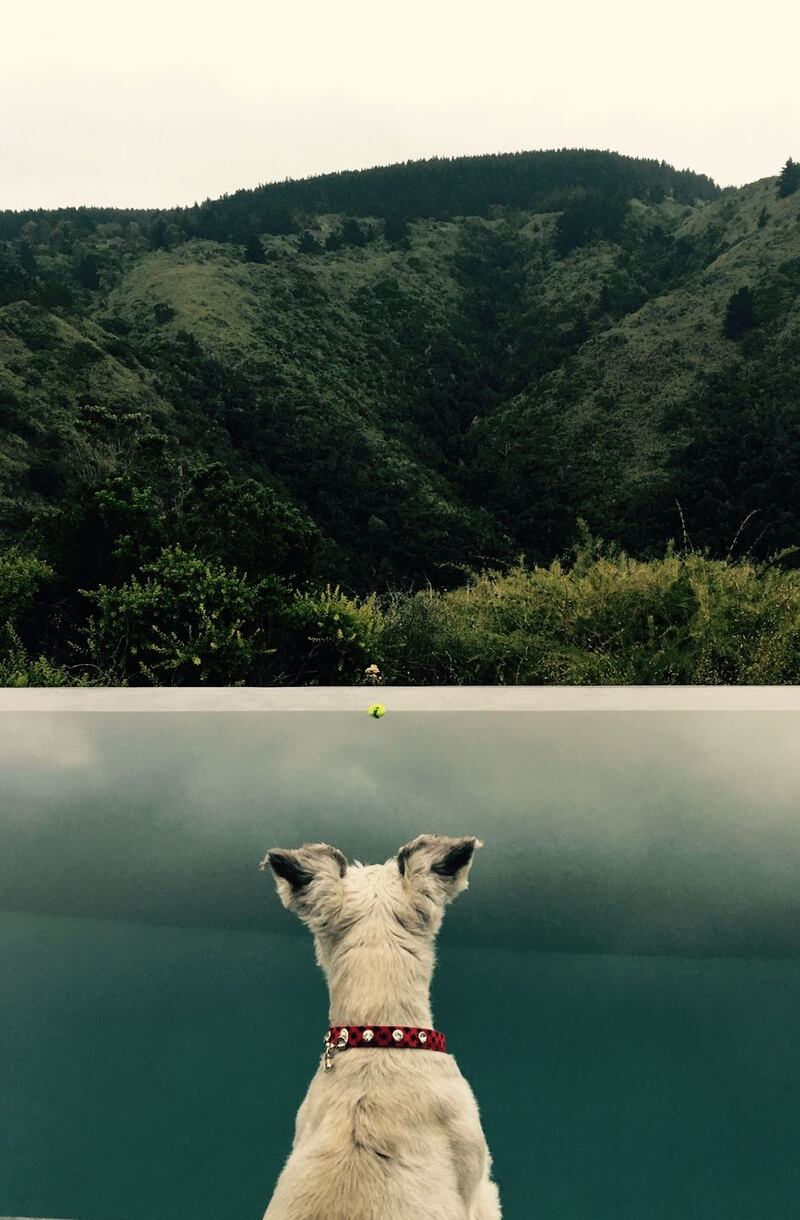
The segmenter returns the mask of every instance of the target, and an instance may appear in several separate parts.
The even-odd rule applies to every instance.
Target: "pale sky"
[[[560,147],[607,148],[707,173],[726,186],[776,174],[789,155],[800,158],[799,7],[793,0],[676,0],[665,6],[634,0],[561,0],[551,6],[516,0],[474,6],[461,0],[406,0],[401,4],[377,4],[372,0],[266,2],[141,0],[128,8],[94,0],[41,0],[36,4],[5,0],[0,34],[0,209],[66,205],[165,206],[185,204],[278,179],[425,157]]]

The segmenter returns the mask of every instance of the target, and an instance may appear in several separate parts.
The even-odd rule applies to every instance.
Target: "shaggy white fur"
[[[333,1056],[334,1069],[325,1071],[322,1059],[297,1115],[293,1149],[279,1179],[263,1220],[501,1220],[498,1191],[490,1176],[491,1161],[473,1094],[451,1054],[430,1051],[354,1048]],[[381,865],[350,865],[340,851],[325,844],[308,844],[294,851],[270,850],[261,866],[273,870],[282,903],[297,914],[313,933],[317,960],[327,976],[330,994],[329,1025],[399,1025],[432,1028],[429,990],[434,964],[434,941],[447,903],[465,888],[478,839],[422,834]]]

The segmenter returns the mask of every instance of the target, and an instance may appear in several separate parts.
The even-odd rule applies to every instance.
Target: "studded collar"
[[[333,1068],[333,1055],[344,1050],[357,1048],[364,1049],[410,1049],[446,1052],[446,1036],[438,1030],[413,1027],[383,1025],[361,1026],[334,1026],[329,1028],[324,1038],[325,1050],[325,1070]]]

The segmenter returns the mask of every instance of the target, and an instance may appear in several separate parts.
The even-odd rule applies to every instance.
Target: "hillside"
[[[53,652],[84,629],[91,603],[81,590],[121,588],[170,547],[262,580],[302,589],[338,583],[352,592],[462,584],[466,568],[504,567],[519,558],[547,564],[573,544],[579,522],[644,559],[662,554],[670,538],[761,560],[800,541],[800,192],[780,193],[773,178],[723,193],[708,179],[653,162],[577,150],[417,163],[263,187],[172,212],[0,213],[0,525],[2,544],[47,566],[50,575],[19,625],[23,635]]]

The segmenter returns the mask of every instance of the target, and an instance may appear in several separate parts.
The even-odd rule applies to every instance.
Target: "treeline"
[[[87,595],[92,611],[84,629],[54,657],[42,653],[30,631],[39,591],[53,576],[47,565],[12,551],[0,556],[0,613],[5,621],[0,648],[0,685],[258,685],[373,684],[367,668],[377,664],[382,684],[569,684],[796,684],[800,679],[800,573],[776,566],[711,559],[697,552],[668,553],[660,559],[642,563],[585,537],[568,562],[471,574],[468,584],[451,591],[397,592],[358,598],[334,588],[300,590],[277,578],[258,581],[173,547],[118,588],[102,586]]]
[[[396,223],[420,218],[445,219],[456,216],[485,216],[496,206],[534,211],[558,211],[589,193],[603,199],[626,200],[635,197],[656,203],[669,195],[681,203],[718,198],[721,190],[708,176],[674,168],[663,161],[630,157],[606,151],[563,149],[451,158],[437,158],[271,183],[184,208],[146,210],[75,208],[0,212],[0,240],[14,240],[28,224],[68,222],[77,233],[89,233],[99,224],[137,222],[156,244],[169,240],[170,228],[183,238],[197,237],[245,243],[253,232],[277,235],[301,231],[306,217],[326,213],[342,213],[352,217],[376,217]]]
[[[299,181],[286,181],[244,191],[171,214],[176,223],[199,236],[222,240],[244,240],[248,232],[286,233],[299,214],[342,213],[357,217],[377,217],[395,222],[423,218],[444,220],[456,216],[485,216],[496,206],[534,211],[558,211],[588,193],[604,198],[627,199],[636,197],[656,203],[668,194],[684,204],[717,197],[721,191],[708,176],[677,170],[662,161],[638,159],[600,150],[559,150],[434,159],[319,176]]]

